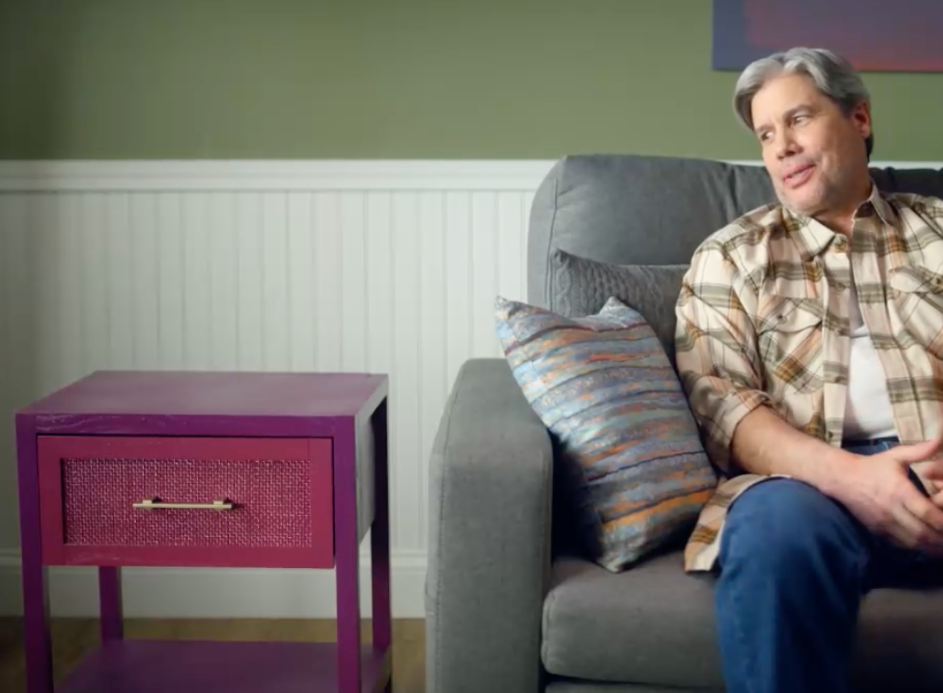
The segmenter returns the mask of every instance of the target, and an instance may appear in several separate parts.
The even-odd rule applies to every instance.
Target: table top
[[[124,419],[131,417],[172,417],[176,419],[233,418],[258,421],[265,418],[318,419],[355,418],[387,394],[388,376],[381,374],[353,373],[295,373],[184,371],[110,371],[95,372],[19,410],[17,416],[45,420],[103,416]]]

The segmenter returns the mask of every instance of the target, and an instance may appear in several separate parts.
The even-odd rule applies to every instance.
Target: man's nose
[[[774,145],[776,154],[778,158],[782,159],[796,154],[798,150],[796,143],[789,131],[784,129],[784,130],[776,134]]]

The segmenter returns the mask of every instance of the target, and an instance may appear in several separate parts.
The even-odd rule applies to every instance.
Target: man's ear
[[[864,139],[870,136],[872,131],[872,125],[870,109],[870,104],[866,101],[861,101],[851,109],[850,117],[856,128]]]

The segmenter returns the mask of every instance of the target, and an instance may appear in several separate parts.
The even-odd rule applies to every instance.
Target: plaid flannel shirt
[[[837,447],[841,446],[849,364],[849,283],[855,281],[861,313],[884,369],[898,438],[906,444],[941,435],[943,405],[943,200],[911,194],[881,194],[873,184],[871,196],[856,212],[851,240],[810,218],[793,214],[780,205],[769,205],[747,214],[707,238],[695,252],[677,303],[676,362],[710,458],[722,475],[717,489],[701,513],[684,552],[686,571],[711,570],[717,557],[727,508],[747,488],[770,477],[742,472],[730,459],[730,443],[737,424],[759,405],[769,407],[797,429]],[[929,491],[935,487],[921,477]]]

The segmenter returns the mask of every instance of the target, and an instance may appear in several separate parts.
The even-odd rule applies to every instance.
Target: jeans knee
[[[763,571],[771,578],[794,576],[798,570],[823,563],[857,567],[862,561],[862,538],[854,518],[841,506],[808,484],[790,479],[772,479],[760,483],[744,492],[733,504],[728,513],[721,545],[721,564],[725,569],[732,568]]]

